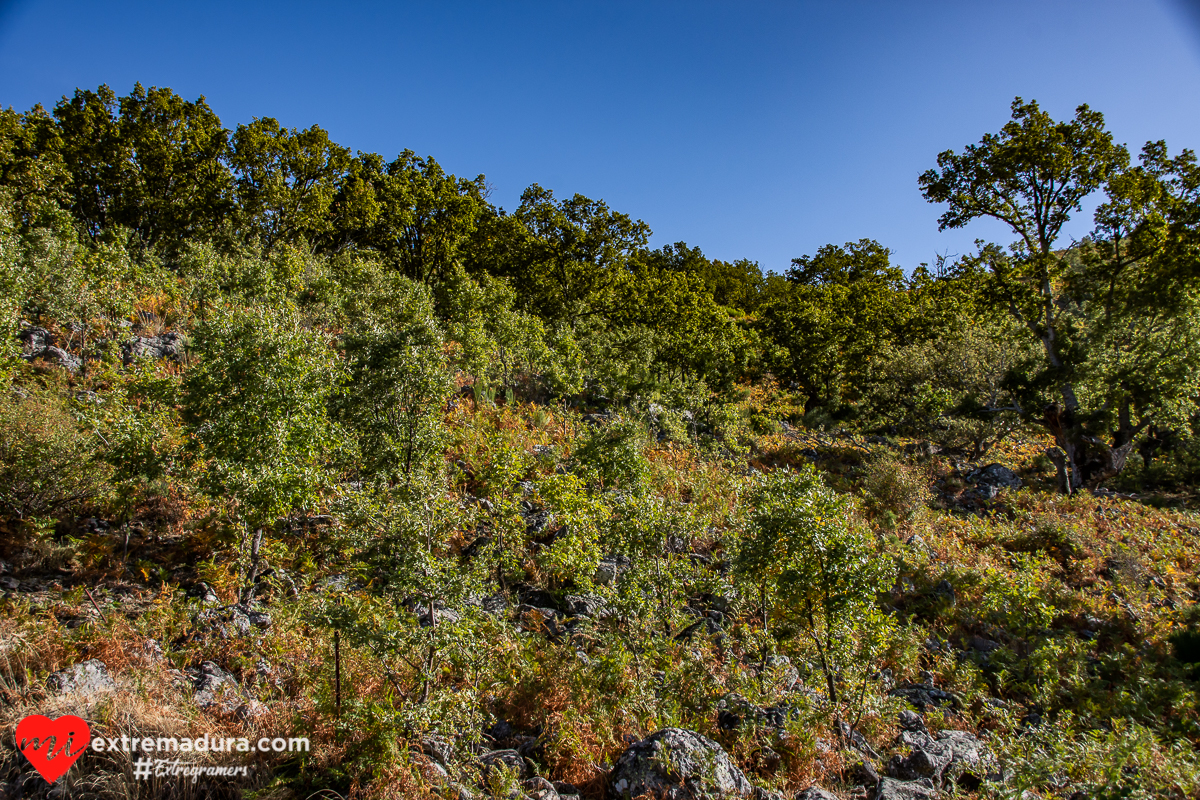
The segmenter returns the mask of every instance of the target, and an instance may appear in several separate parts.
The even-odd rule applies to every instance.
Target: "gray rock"
[[[531,771],[524,758],[516,750],[505,749],[487,752],[478,759],[485,781],[492,772],[503,769],[514,775],[520,780],[524,780],[530,777]]]
[[[178,332],[167,332],[155,337],[135,337],[121,346],[123,362],[128,365],[136,359],[146,358],[156,360],[167,358],[178,360],[182,357],[185,346],[185,338]]]
[[[893,756],[888,766],[888,773],[891,777],[907,780],[926,778],[938,787],[948,778],[955,778],[970,773],[978,784],[979,778],[975,774],[983,764],[982,745],[974,735],[964,731],[941,731],[932,737],[924,731],[906,730],[899,737],[900,743],[912,749],[907,757]]]
[[[906,683],[891,690],[889,695],[903,698],[916,708],[922,711],[932,708],[947,706],[953,707],[958,704],[958,700],[953,694],[937,688],[930,683]]]
[[[251,630],[251,623],[249,618],[239,606],[232,609],[230,622],[237,635],[244,636],[248,635]]]
[[[1013,489],[1020,488],[1023,484],[1022,480],[1010,469],[999,464],[993,463],[967,474],[967,480],[981,487],[987,486],[1002,489]]]
[[[542,511],[521,512],[526,525],[526,535],[530,537],[535,537],[543,535],[546,531],[551,521],[551,513],[542,509]]]
[[[444,766],[450,763],[454,754],[454,747],[452,742],[445,737],[434,735],[424,737],[421,741],[421,748],[423,753],[437,763]]]
[[[116,686],[104,663],[98,659],[92,659],[72,666],[49,675],[48,682],[49,689],[59,694],[80,694],[87,695],[116,690]]]
[[[796,794],[795,800],[839,800],[835,795],[818,786],[814,785]]]
[[[213,661],[204,661],[194,676],[194,685],[195,691],[194,700],[200,708],[210,708],[223,701],[231,704],[237,701],[237,681]]]
[[[22,330],[19,336],[21,342],[24,357],[28,359],[34,358],[41,354],[47,347],[52,346],[56,343],[55,338],[47,329],[35,326]]]
[[[0,589],[11,592],[19,591],[20,583],[17,579],[7,576],[3,577],[0,577]]]
[[[926,778],[936,784],[940,783],[943,771],[951,764],[952,752],[949,746],[934,741],[924,734],[915,734],[924,739],[920,746],[915,746],[909,756],[894,755],[887,767],[888,774],[892,777],[907,781]],[[904,732],[901,739],[913,736],[910,732]]]
[[[1001,487],[994,485],[985,484],[978,487],[972,491],[975,495],[984,500],[994,500],[1001,494]]]
[[[594,583],[601,585],[609,585],[616,581],[624,572],[628,568],[629,560],[616,556],[607,556],[602,558],[596,569],[593,579]]]
[[[983,743],[970,732],[945,730],[937,733],[935,737],[939,743],[948,747],[951,753],[950,763],[943,772],[943,780],[952,779],[962,784],[964,775],[969,777],[971,783],[977,784],[982,780],[981,776],[986,772],[985,766],[991,761],[991,757]]]
[[[53,346],[49,346],[33,357],[40,358],[56,364],[73,373],[77,373],[81,369],[82,363],[80,358],[60,348]]]
[[[1001,648],[1001,644],[993,640],[978,636],[972,636],[967,643],[968,649],[984,654],[989,654]]]
[[[923,732],[927,731],[926,724],[920,715],[910,710],[902,710],[897,717],[901,728],[906,731]]]
[[[566,610],[573,616],[587,618],[602,618],[609,615],[610,611],[603,598],[593,594],[585,595],[566,595],[564,599]]]
[[[522,783],[522,788],[532,800],[561,800],[561,796],[554,785],[546,779],[541,777],[534,777],[527,780]]]
[[[931,782],[927,780],[908,782],[903,782],[888,778],[882,778],[879,783],[873,796],[874,800],[934,800],[936,796],[936,791]]]
[[[719,798],[754,798],[758,792],[718,744],[696,733],[678,728],[666,728],[629,747],[619,758],[608,778],[610,796],[624,800],[642,796],[648,796],[670,800],[715,800]]]

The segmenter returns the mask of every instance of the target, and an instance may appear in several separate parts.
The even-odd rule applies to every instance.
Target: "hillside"
[[[407,151],[392,162],[337,146],[318,128],[291,132],[266,119],[226,131],[205,104],[139,86],[129,97],[82,91],[53,109],[0,113],[0,296],[6,299],[0,368],[0,713],[15,732],[33,714],[89,726],[89,744],[58,780],[44,780],[18,731],[0,750],[4,797],[682,798],[1191,797],[1200,793],[1196,681],[1200,671],[1196,426],[1200,380],[1195,157],[1148,146],[1138,167],[1104,144],[1103,121],[1084,107],[1060,130],[1090,132],[1090,146],[1064,155],[1036,104],[1013,103],[1014,124],[962,156],[944,153],[919,184],[950,226],[989,212],[969,203],[978,158],[1020,173],[1031,151],[1100,166],[1072,190],[1108,192],[1095,236],[1071,248],[986,245],[955,263],[904,273],[873,240],[826,246],[782,276],[710,259],[686,244],[649,251],[647,226],[579,194],[563,201],[534,184],[513,214],[487,203],[484,178],[461,180]]]

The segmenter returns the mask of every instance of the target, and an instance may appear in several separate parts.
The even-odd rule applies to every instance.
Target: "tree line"
[[[487,180],[450,175],[433,159],[405,150],[393,159],[337,145],[320,126],[292,130],[265,116],[227,129],[203,98],[187,101],[169,89],[136,87],[125,97],[104,86],[62,98],[52,110],[0,111],[0,164],[6,336],[11,356],[21,323],[57,326],[80,353],[116,338],[121,321],[157,302],[161,318],[181,328],[230,312],[285,313],[303,329],[322,328],[371,363],[381,342],[353,344],[369,330],[386,331],[394,346],[434,347],[491,396],[577,397],[592,402],[656,401],[713,414],[738,386],[772,377],[799,397],[804,423],[814,427],[851,425],[928,438],[978,456],[1021,424],[1050,430],[1058,445],[1049,452],[1066,491],[1119,474],[1135,454],[1144,462],[1172,443],[1190,438],[1200,383],[1197,289],[1200,285],[1200,170],[1191,150],[1172,155],[1164,142],[1147,143],[1135,160],[1107,131],[1101,114],[1081,105],[1071,119],[1057,122],[1034,102],[1013,101],[1011,121],[962,150],[943,152],[917,182],[925,198],[943,208],[942,229],[989,217],[1005,222],[1015,238],[1007,245],[979,241],[977,252],[905,273],[877,240],[830,244],[794,260],[785,274],[764,273],[755,262],[713,260],[685,242],[652,250],[648,225],[580,194],[562,198],[534,183],[511,213],[490,203]],[[1102,197],[1088,237],[1064,242],[1062,227],[1096,193]],[[197,353],[208,335],[197,327]]]

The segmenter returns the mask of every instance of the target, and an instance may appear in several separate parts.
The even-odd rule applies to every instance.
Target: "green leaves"
[[[809,409],[817,405],[839,406],[843,401],[853,399],[869,381],[879,351],[897,338],[912,313],[902,270],[889,264],[890,252],[875,241],[866,239],[841,246],[825,245],[815,255],[795,259],[788,274],[789,288],[767,301],[761,311],[760,329],[782,348],[772,365],[779,375],[796,378],[807,396]]]
[[[236,189],[241,213],[267,250],[282,241],[291,241],[301,237],[309,241],[332,231],[330,212],[340,179],[350,163],[350,150],[332,142],[324,130],[315,125],[303,131],[283,128],[274,118],[261,118],[248,125],[239,125],[231,140],[230,164],[238,176]]]
[[[390,329],[373,327],[345,336],[343,346],[347,359],[347,383],[336,401],[338,416],[358,438],[358,467],[362,475],[386,481],[402,480],[410,484],[415,477],[438,472],[435,456],[440,455],[442,440],[441,410],[451,388],[450,376],[441,348],[441,335],[433,319],[428,293],[417,284],[412,288],[418,300],[413,316]]]
[[[1101,187],[1106,179],[1129,162],[1125,147],[1113,143],[1111,134],[1105,130],[1103,116],[1081,104],[1071,122],[1057,123],[1033,101],[1026,103],[1019,97],[1012,102],[1012,120],[997,134],[985,134],[979,144],[966,146],[962,154],[946,151],[938,155],[939,170],[928,170],[918,178],[923,194],[931,202],[949,203],[950,207],[939,220],[940,229],[961,227],[976,217],[989,216],[1006,223],[1018,234],[1027,252],[1047,255],[1071,213],[1080,209],[1082,199]]]
[[[754,589],[761,605],[764,628],[797,625],[815,645],[825,675],[829,700],[836,705],[843,694],[837,675],[853,666],[864,676],[874,654],[880,650],[892,623],[873,608],[875,597],[894,581],[894,564],[876,548],[872,535],[852,519],[851,499],[825,487],[815,470],[807,465],[799,472],[783,469],[756,478],[748,499],[752,506],[737,543],[733,561],[734,575]]]
[[[735,570],[749,581],[764,582],[780,603],[780,613],[797,613],[824,624],[854,608],[873,601],[876,593],[888,589],[890,574],[886,561],[877,555],[873,535],[850,521],[850,498],[824,487],[814,469],[806,468],[801,471],[779,470],[759,480],[750,497],[753,508],[735,558]]]
[[[1115,475],[1124,467],[1134,439],[1155,420],[1182,421],[1180,398],[1195,396],[1200,379],[1200,359],[1191,347],[1171,348],[1166,341],[1194,342],[1200,257],[1196,236],[1200,219],[1200,172],[1190,151],[1171,159],[1163,142],[1147,143],[1138,166],[1130,169],[1126,148],[1114,144],[1101,115],[1081,105],[1071,122],[1055,122],[1034,103],[1013,102],[1013,119],[996,135],[989,134],[959,155],[949,150],[938,157],[939,170],[929,170],[918,179],[927,200],[949,204],[940,227],[959,227],[982,215],[1006,222],[1018,238],[1007,254],[995,245],[982,245],[978,256],[965,260],[968,267],[985,266],[984,296],[1026,328],[1044,352],[1044,369],[1028,377],[1027,386],[1049,391],[1026,406],[1039,410],[1065,456],[1059,480],[1067,490]],[[1090,238],[1062,251],[1056,243],[1064,224],[1087,196],[1103,187],[1109,199],[1096,210],[1096,228]]]
[[[324,478],[325,457],[337,437],[326,412],[326,401],[339,380],[341,369],[323,336],[303,327],[292,311],[258,307],[219,309],[194,332],[194,351],[201,361],[188,375],[183,388],[183,413],[196,455],[205,465],[205,484],[211,493],[232,495],[251,524],[263,525],[292,510],[312,505]]]

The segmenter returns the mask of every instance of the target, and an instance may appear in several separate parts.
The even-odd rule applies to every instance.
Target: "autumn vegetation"
[[[901,710],[918,710],[931,730],[967,730],[987,744],[990,773],[939,785],[946,797],[1194,797],[1199,793],[1200,523],[1193,511],[1200,474],[1200,174],[1194,154],[1152,141],[1133,157],[1086,105],[1064,123],[1018,97],[1002,130],[937,158],[915,185],[954,228],[986,216],[1008,224],[1014,239],[905,271],[872,239],[823,246],[781,274],[710,258],[686,242],[651,250],[649,226],[590,198],[529,186],[514,211],[492,205],[486,179],[450,176],[430,157],[350,152],[316,126],[296,131],[266,117],[227,129],[205,102],[138,86],[124,97],[103,86],[24,113],[0,110],[0,686],[5,726],[30,713],[83,713],[106,735],[307,735],[311,753],[254,756],[254,779],[205,787],[134,781],[122,755],[85,756],[64,780],[78,797],[251,796],[260,798],[518,796],[517,776],[478,759],[501,746],[518,750],[530,770],[593,798],[613,796],[608,773],[630,743],[672,726],[718,741],[756,786],[791,797],[815,783],[844,797],[869,797],[864,771],[886,770]],[[116,690],[83,699],[53,693],[47,675],[91,658],[105,662]],[[2,780],[40,792],[10,740],[0,751]],[[1090,236],[1066,242],[1060,231],[1088,198],[1100,198]],[[191,688],[210,661],[232,679],[212,703]]]

